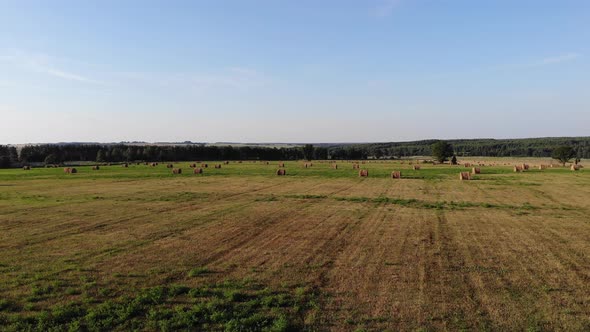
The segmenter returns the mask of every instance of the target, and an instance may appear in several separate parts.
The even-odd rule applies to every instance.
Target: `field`
[[[590,174],[587,168],[576,172],[561,167],[514,173],[511,166],[517,159],[487,159],[480,175],[469,181],[459,181],[458,172],[469,170],[461,166],[423,165],[415,172],[407,162],[368,162],[359,166],[369,170],[369,178],[360,178],[350,162],[338,162],[338,170],[318,160],[307,170],[301,162],[286,162],[287,176],[276,176],[277,162],[232,162],[215,170],[211,161],[203,175],[191,174],[188,162],[174,163],[185,172],[175,176],[162,163],[156,167],[130,165],[128,169],[114,164],[93,172],[90,167],[78,167],[78,174],[64,174],[63,169],[46,168],[0,170],[0,330],[240,330],[332,330],[336,331],[377,330],[502,330],[507,331],[590,330]],[[389,177],[392,170],[402,170],[402,180]],[[528,160],[531,164],[550,163],[546,160]]]

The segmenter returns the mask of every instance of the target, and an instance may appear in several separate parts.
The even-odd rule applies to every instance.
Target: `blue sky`
[[[282,1],[278,0],[196,1],[0,1],[0,143],[143,140],[148,141],[321,142],[351,142],[392,141],[437,138],[590,136],[590,1],[498,0],[430,0]]]

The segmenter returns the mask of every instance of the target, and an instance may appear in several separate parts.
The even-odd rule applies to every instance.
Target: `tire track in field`
[[[512,317],[508,319],[518,319],[521,323],[520,328],[525,329],[524,323],[521,317],[526,317],[532,306],[528,299],[524,295],[521,289],[523,285],[530,289],[532,285],[538,285],[539,279],[543,280],[543,276],[538,274],[527,264],[523,260],[523,254],[516,251],[524,248],[530,248],[534,245],[528,236],[523,236],[515,224],[511,224],[509,230],[501,220],[494,218],[490,218],[490,227],[492,231],[501,233],[501,237],[495,236],[493,237],[500,239],[491,246],[487,250],[480,245],[479,249],[481,253],[481,257],[498,257],[498,253],[505,254],[508,258],[503,257],[497,261],[502,262],[501,268],[508,272],[497,274],[495,280],[498,289],[504,292],[504,297],[509,297],[512,301],[503,301],[505,306],[510,306],[510,310],[504,310],[503,316],[508,315]],[[482,243],[482,240],[474,237],[472,243]],[[496,317],[499,322],[507,321],[505,317]],[[527,254],[528,260],[531,261],[536,260]],[[495,298],[497,303],[502,300]],[[497,316],[502,315],[498,311]],[[508,326],[500,326],[504,329]],[[518,267],[521,269],[515,269],[513,267]]]
[[[199,263],[203,266],[211,264],[221,260],[225,260],[224,257],[241,247],[257,238],[266,236],[264,231],[274,225],[281,223],[285,219],[290,219],[287,217],[292,217],[294,213],[301,213],[311,207],[314,203],[308,202],[302,206],[298,206],[294,211],[282,208],[277,209],[272,212],[254,220],[255,224],[254,228],[245,233],[242,228],[238,225],[236,234],[226,237],[226,233],[224,231],[224,239],[221,241],[230,245],[218,251]]]
[[[461,270],[466,267],[475,266],[475,259],[472,253],[466,245],[461,246],[461,243],[471,243],[463,233],[460,226],[452,228],[457,230],[457,235],[451,229],[446,215],[444,211],[440,211],[437,215],[438,220],[436,224],[440,231],[440,237],[444,239],[445,245],[440,247],[441,253],[441,258],[439,262],[442,274],[449,279],[452,284],[449,295],[444,298],[454,298],[459,299],[466,296],[469,302],[460,304],[457,308],[452,307],[455,318],[459,322],[453,322],[455,329],[469,329],[488,330],[494,327],[490,313],[489,302],[485,293],[485,288],[481,279],[469,273]],[[477,243],[481,246],[481,241]],[[450,323],[450,318],[446,323]]]
[[[78,235],[82,232],[86,232],[101,228],[106,226],[110,228],[129,222],[137,220],[143,220],[150,219],[147,217],[157,214],[164,214],[170,212],[175,212],[191,210],[195,210],[194,202],[184,202],[180,203],[172,204],[168,207],[161,207],[156,211],[151,211],[132,216],[115,221],[103,222],[98,221],[95,224],[82,227],[78,226],[80,219],[88,220],[88,218],[80,217],[75,217],[68,222],[63,222],[60,226],[61,232],[55,232],[34,240],[27,240],[26,243],[22,243],[13,245],[12,248],[19,248],[25,246],[36,245],[45,242],[66,238],[71,236]],[[212,202],[228,200],[230,198],[252,193],[282,185],[285,185],[283,183],[279,184],[267,186],[254,190],[241,192],[224,196]],[[207,205],[199,204],[196,209],[205,209]],[[249,204],[245,204],[245,206],[255,203],[251,201]],[[47,226],[51,226],[51,223],[46,223]],[[79,204],[82,205],[89,202]],[[67,227],[71,225],[75,227]]]
[[[537,232],[525,230],[526,226],[519,222],[510,225],[510,230],[506,229],[503,222],[492,219],[491,229],[499,231],[503,236],[487,250],[482,246],[484,240],[473,238],[470,243],[477,243],[480,251],[480,257],[499,257],[498,252],[507,255],[509,259],[502,257],[499,261],[504,263],[501,269],[509,272],[496,274],[495,279],[490,280],[488,275],[480,276],[480,280],[485,276],[488,283],[493,282],[498,284],[497,288],[502,290],[513,300],[508,302],[501,299],[499,291],[490,294],[497,306],[502,302],[502,306],[510,306],[509,310],[504,309],[501,317],[496,317],[499,322],[507,321],[506,314],[513,316],[507,320],[527,318],[532,314],[540,314],[546,307],[540,301],[548,304],[551,303],[551,307],[558,308],[562,307],[563,303],[554,301],[549,294],[540,292],[541,286],[548,283],[547,274],[539,273],[538,269],[533,269],[531,263],[536,262],[547,261],[546,256],[542,254],[545,249],[532,252],[526,248],[534,248],[540,243],[536,239]],[[506,266],[519,266],[521,271],[527,272],[521,273],[517,270],[507,270]],[[527,253],[520,253],[514,249],[521,251],[524,247]],[[514,281],[509,276],[517,277]],[[544,267],[542,272],[548,271]],[[496,316],[501,315],[497,311]],[[527,257],[526,261],[522,257]],[[540,266],[538,262],[535,266]],[[525,329],[524,325],[520,327]]]

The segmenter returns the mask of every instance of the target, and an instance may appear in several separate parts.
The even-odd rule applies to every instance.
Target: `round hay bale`
[[[201,166],[203,168],[208,168],[208,164],[204,163],[202,163]]]
[[[100,166],[96,165],[92,167],[92,170],[100,170]]]
[[[172,164],[167,164],[166,167],[169,168],[174,168],[174,165]]]
[[[277,170],[276,173],[277,176],[282,176],[286,175],[286,170],[283,168],[281,168]]]
[[[222,167],[222,165],[221,164],[217,164],[213,167],[215,167],[215,169],[221,169]]]
[[[391,178],[394,179],[401,179],[401,171],[393,171],[391,174]]]
[[[180,168],[173,168],[172,171],[173,174],[182,174],[182,169]]]
[[[359,173],[359,177],[368,177],[368,170],[362,169],[364,170],[360,170]]]
[[[466,180],[471,180],[471,174],[468,172],[460,172],[459,177],[461,181]]]
[[[420,170],[421,167],[418,165],[413,165],[413,170]]]
[[[472,171],[471,173],[474,174],[479,174],[481,173],[481,169],[478,167],[474,167],[473,166]]]
[[[282,168],[286,167],[285,166],[284,162],[279,162],[278,166]]]
[[[128,163],[124,163],[123,162],[122,167],[127,168],[128,168],[129,164],[128,166]]]
[[[193,173],[196,174],[203,174],[203,169],[201,168],[194,168]]]
[[[25,166],[23,166],[23,170],[31,170],[31,167],[27,165]]]

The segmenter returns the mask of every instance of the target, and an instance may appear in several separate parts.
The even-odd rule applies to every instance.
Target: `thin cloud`
[[[571,61],[581,57],[581,54],[577,53],[567,53],[569,54],[565,54],[557,56],[545,58],[539,61],[529,64],[529,66],[542,66],[561,63]]]
[[[379,17],[381,18],[390,16],[393,13],[394,9],[398,7],[402,1],[403,0],[382,0],[381,4],[373,8],[371,12],[374,16]]]
[[[582,56],[581,54],[577,53],[568,53],[559,55],[548,57],[526,63],[517,63],[501,65],[490,67],[486,69],[493,70],[516,69],[522,69],[527,68],[547,66],[551,65],[555,65],[566,62],[573,61]]]
[[[194,85],[200,88],[219,87],[228,87],[241,89],[264,85],[264,78],[262,74],[254,69],[243,67],[229,67],[222,71],[212,74],[194,75],[191,80]]]
[[[57,68],[49,62],[52,58],[43,54],[34,54],[21,51],[16,51],[11,54],[0,55],[0,61],[8,62],[22,67],[32,71],[67,80],[85,83],[96,84],[104,84],[104,83],[79,74]]]
[[[443,79],[449,77],[463,75],[476,75],[488,73],[504,71],[523,70],[541,67],[561,64],[567,62],[573,61],[583,56],[582,54],[573,52],[560,55],[548,57],[526,63],[514,63],[494,65],[485,67],[476,67],[460,71],[436,75],[428,76],[427,79]]]
[[[68,80],[86,83],[99,84],[103,84],[102,82],[95,80],[73,73],[50,67],[39,65],[34,66],[38,72],[44,73],[48,75],[63,79]]]

